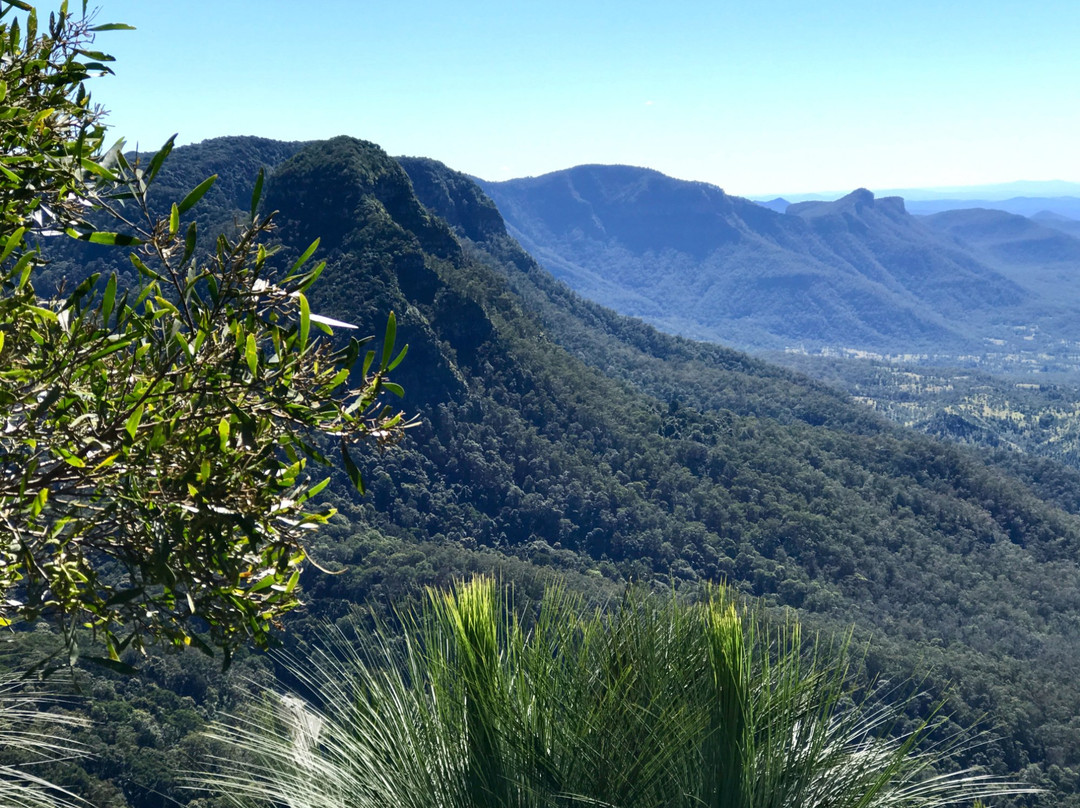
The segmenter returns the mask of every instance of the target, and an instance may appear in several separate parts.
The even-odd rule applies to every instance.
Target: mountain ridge
[[[554,273],[586,296],[676,333],[724,342],[740,348],[782,349],[793,345],[824,346],[915,352],[942,344],[970,348],[990,329],[1008,333],[1010,311],[1021,309],[1030,296],[1022,287],[907,213],[899,198],[877,199],[863,188],[836,201],[791,204],[784,215],[702,183],[685,183],[651,171],[591,166],[536,178],[480,184],[496,202],[511,232]]]

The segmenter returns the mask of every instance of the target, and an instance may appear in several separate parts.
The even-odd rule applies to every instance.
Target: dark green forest
[[[1014,454],[997,457],[896,426],[835,388],[724,347],[677,338],[587,301],[548,273],[510,237],[494,204],[472,180],[431,159],[389,157],[375,144],[344,137],[321,143],[285,144],[250,138],[225,138],[175,150],[159,180],[162,201],[216,172],[223,177],[199,206],[200,227],[226,229],[250,199],[250,184],[261,166],[268,169],[264,207],[276,211],[283,264],[318,237],[327,268],[310,293],[312,310],[376,331],[392,309],[410,353],[394,376],[405,388],[403,407],[421,421],[401,446],[361,463],[367,493],[359,497],[337,471],[329,498],[340,512],[311,542],[310,556],[333,575],[309,567],[302,581],[305,607],[284,622],[281,643],[302,656],[323,624],[356,611],[373,616],[470,572],[493,572],[527,601],[556,575],[592,602],[604,603],[633,582],[695,596],[706,582],[723,581],[772,609],[797,608],[805,624],[826,632],[853,630],[866,649],[857,676],[898,682],[914,676],[927,692],[910,703],[911,718],[944,698],[951,726],[987,730],[986,741],[951,762],[1048,788],[1038,805],[1080,804],[1080,676],[1080,504],[1078,475],[1052,462]],[[192,652],[136,659],[141,675],[128,679],[90,667],[53,677],[66,702],[94,720],[81,734],[99,754],[54,772],[98,806],[216,805],[210,795],[184,788],[184,772],[197,767],[208,743],[198,732],[212,718],[239,708],[253,684],[271,681],[274,659],[248,652],[223,675],[219,661]],[[71,284],[92,271],[128,266],[123,252],[58,241],[37,285]],[[58,642],[44,627],[34,627],[7,637],[7,664],[39,658]]]

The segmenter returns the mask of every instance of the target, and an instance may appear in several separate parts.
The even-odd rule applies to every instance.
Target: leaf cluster
[[[8,186],[0,235],[0,485],[0,617],[5,623],[47,615],[62,626],[72,660],[78,653],[77,629],[88,628],[106,643],[105,663],[123,669],[120,654],[150,639],[226,652],[249,640],[265,647],[280,616],[296,606],[306,531],[325,522],[332,511],[307,504],[328,482],[311,477],[308,462],[326,463],[325,444],[334,442],[356,487],[362,483],[349,447],[392,445],[410,424],[383,399],[403,392],[388,376],[406,354],[394,351],[396,320],[390,314],[380,356],[355,339],[336,344],[316,332],[355,326],[312,313],[306,294],[325,266],[311,263],[317,240],[283,270],[275,264],[275,249],[267,246],[274,215],[260,213],[263,177],[257,178],[248,216],[230,233],[206,241],[189,215],[217,178],[206,177],[159,217],[149,201],[150,187],[172,150],[172,139],[148,159],[125,156],[121,144],[102,154],[102,131],[82,83],[91,71],[105,69],[107,57],[87,48],[94,32],[120,26],[96,26],[67,14],[65,5],[42,35],[31,10],[23,45],[17,23],[0,23],[8,113],[0,110]],[[131,248],[129,259],[140,281],[124,289],[116,274],[89,274],[59,297],[42,297],[33,286],[34,269],[43,260],[35,240],[61,234],[92,244]]]

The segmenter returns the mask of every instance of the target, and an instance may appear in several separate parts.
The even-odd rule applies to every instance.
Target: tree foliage
[[[380,353],[317,337],[317,330],[354,326],[313,314],[304,294],[323,269],[311,261],[317,241],[287,267],[277,267],[269,241],[274,215],[260,212],[262,175],[256,181],[248,217],[231,232],[204,239],[190,212],[216,180],[211,175],[159,216],[150,200],[150,186],[172,149],[172,139],[148,159],[124,155],[122,142],[105,152],[100,110],[91,104],[85,80],[108,69],[109,56],[92,49],[95,34],[126,25],[94,25],[62,6],[42,32],[30,7],[22,23],[0,19],[0,141],[0,225],[0,523],[0,620],[49,616],[63,627],[69,651],[77,653],[76,629],[86,626],[104,640],[114,667],[124,649],[150,638],[228,651],[249,640],[265,646],[276,619],[298,603],[296,585],[304,558],[304,532],[326,521],[332,510],[312,508],[308,501],[327,484],[309,475],[308,460],[326,463],[325,446],[333,440],[355,485],[362,485],[349,446],[393,444],[409,424],[382,401],[402,390],[387,378],[406,352],[395,353],[395,320],[391,313]],[[34,270],[42,261],[38,240],[63,234],[92,243],[128,248],[140,281],[135,288],[121,288],[117,274],[88,277],[50,297],[34,288]],[[23,3],[3,4],[4,17]]]

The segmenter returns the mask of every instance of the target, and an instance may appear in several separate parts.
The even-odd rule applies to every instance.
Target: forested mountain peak
[[[282,218],[306,236],[319,237],[327,248],[347,247],[350,239],[370,237],[375,233],[364,233],[366,228],[391,221],[416,238],[425,250],[441,256],[455,254],[457,247],[445,223],[432,218],[415,198],[408,178],[401,166],[376,145],[356,138],[341,136],[331,140],[309,144],[274,172],[268,191],[266,203],[268,207],[280,210]]]
[[[727,195],[721,188],[705,183],[676,180],[655,170],[618,165],[585,165],[537,177],[481,185],[493,194],[503,213],[513,224],[527,220],[537,222],[555,238],[593,239],[622,245],[635,252],[675,250],[703,257],[719,245],[740,240],[744,219],[763,224],[778,214],[741,198]]]
[[[898,353],[938,350],[972,350],[985,344],[985,337],[1009,338],[1012,326],[1027,319],[1032,294],[956,242],[907,214],[900,197],[877,198],[862,188],[834,202],[806,202],[788,207],[785,213],[727,194],[714,186],[673,179],[649,170],[606,166],[584,166],[537,178],[482,183],[505,218],[513,235],[554,274],[585,296],[674,333],[724,342],[741,348],[802,349],[821,348]]]

